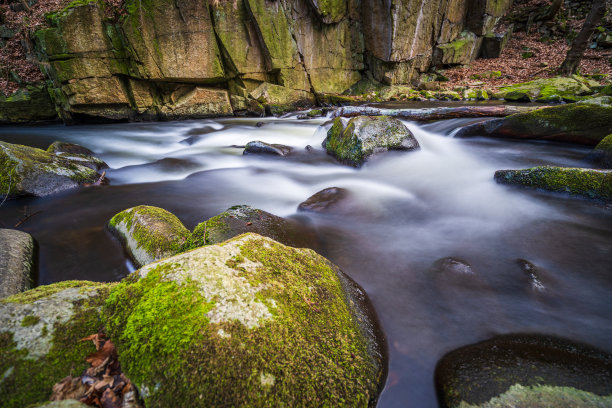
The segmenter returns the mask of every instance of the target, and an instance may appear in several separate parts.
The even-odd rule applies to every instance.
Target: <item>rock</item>
[[[493,338],[489,340],[452,351],[443,357],[436,367],[435,380],[441,406],[449,408],[525,406],[526,407],[577,407],[608,406],[612,399],[612,355],[586,345],[551,336],[532,334],[511,334]],[[513,405],[511,401],[527,401],[529,403]],[[558,405],[552,401],[564,401]],[[577,401],[579,405],[574,405],[571,401]],[[602,404],[592,406],[590,402]]]
[[[347,10],[347,0],[309,0],[315,9],[317,14],[325,24],[332,24],[340,22],[346,16]]]
[[[58,119],[58,115],[52,100],[45,85],[35,86],[31,85],[21,89],[11,96],[6,97],[0,91],[0,123],[25,123],[39,121],[48,121]]]
[[[345,126],[341,118],[336,118],[328,132],[323,144],[328,153],[345,163],[358,167],[374,155],[391,150],[413,150],[421,148],[410,131],[399,119],[387,116],[372,117],[366,116],[359,116],[351,119]]]
[[[593,87],[598,85],[597,83],[576,75],[569,77],[557,77],[546,79],[540,79],[528,82],[500,88],[498,92],[493,95],[498,99],[504,99],[507,101],[513,101],[527,102],[531,101],[546,102],[557,102],[559,98],[567,102],[576,102],[580,96],[591,95],[594,93]]]
[[[461,96],[458,92],[452,91],[442,91],[435,93],[435,95],[436,99],[441,100],[455,101],[459,101],[463,98]]]
[[[197,225],[193,232],[193,242],[195,246],[207,245],[220,243],[238,235],[249,232],[259,234],[273,239],[286,245],[297,247],[307,247],[316,249],[317,244],[314,232],[295,220],[279,217],[270,213],[244,205],[232,206],[222,213]]]
[[[254,234],[245,234],[218,245],[206,246],[145,266],[114,287],[103,310],[107,333],[116,345],[123,372],[137,385],[147,407],[192,406],[374,406],[384,375],[382,346],[366,295],[359,287],[324,258],[310,250],[287,247],[271,239]]]
[[[304,91],[292,89],[264,82],[250,93],[250,97],[265,105],[271,106],[278,110],[284,110],[289,111],[301,106],[309,106],[314,104],[314,97],[311,93]]]
[[[530,139],[547,140],[595,146],[606,136],[612,132],[612,105],[592,103],[583,102],[539,109],[524,113],[514,114],[502,119],[495,119],[470,125],[463,128],[456,133],[456,137],[480,136],[503,137],[519,139]]]
[[[478,37],[472,32],[464,32],[460,37],[451,43],[438,45],[434,53],[434,65],[464,65],[468,64],[475,59],[479,52],[482,39]]]
[[[108,168],[108,165],[102,160],[94,156],[94,152],[80,145],[64,142],[56,141],[48,147],[47,152],[51,153],[63,158],[79,163],[79,164],[97,171]]]
[[[21,231],[8,229],[0,229],[0,298],[2,298],[16,294],[30,288],[34,262],[34,241],[31,235]]]
[[[596,146],[584,159],[595,164],[600,168],[612,169],[612,133],[603,139]]]
[[[243,154],[245,155],[250,154],[267,154],[276,155],[284,157],[291,153],[293,150],[291,147],[279,144],[270,144],[260,141],[252,141],[246,144]]]
[[[71,158],[59,156],[31,147],[0,142],[0,196],[16,197],[21,196],[45,196],[97,181],[99,177],[98,173],[90,168]]]
[[[39,405],[33,408],[87,408],[87,405],[76,400],[61,400],[59,401],[53,401]]]
[[[115,215],[108,223],[109,228],[122,242],[126,251],[138,267],[166,257],[172,256],[183,251],[190,243],[191,234],[175,215],[161,208],[149,206],[137,206],[125,210]]]
[[[161,113],[163,118],[168,120],[204,118],[214,116],[225,116],[232,115],[233,111],[227,90],[208,88],[183,86],[174,91],[172,95],[172,101],[161,108]]]
[[[298,211],[322,213],[326,213],[333,212],[336,207],[350,195],[349,191],[343,188],[331,187],[318,192],[310,197],[305,201],[299,204]]]
[[[519,266],[525,275],[529,280],[531,286],[533,290],[540,292],[546,290],[546,288],[542,282],[538,268],[532,263],[526,260],[522,259],[517,259],[516,261]]]
[[[480,50],[480,57],[487,59],[495,58],[499,58],[501,54],[508,42],[511,38],[512,34],[512,27],[503,33],[489,33],[484,36]]]
[[[483,89],[468,89],[464,91],[463,98],[467,100],[488,100],[489,98],[487,91]]]
[[[462,259],[451,257],[442,258],[435,261],[430,269],[430,273],[438,275],[449,275],[449,274],[458,276],[463,275],[473,275],[474,272],[470,264],[466,261]]]
[[[578,168],[568,168],[548,166],[544,166],[520,170],[499,170],[495,172],[495,180],[499,183],[516,185],[549,191],[553,192],[568,193],[572,195],[580,196],[593,199],[612,200],[612,170],[601,170]]]
[[[2,381],[0,381],[0,405],[4,408],[19,408],[43,403],[49,400],[53,385],[67,376],[80,376],[89,365],[83,358],[96,350],[92,343],[80,341],[84,337],[97,333],[101,325],[99,314],[99,308],[105,301],[111,285],[107,284],[79,281],[66,281],[34,289],[0,300],[0,370]]]

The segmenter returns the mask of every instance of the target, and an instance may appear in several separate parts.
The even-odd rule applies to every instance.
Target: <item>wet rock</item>
[[[107,332],[117,347],[124,372],[138,387],[147,407],[244,405],[253,406],[367,406],[375,403],[384,375],[382,348],[377,326],[365,293],[328,261],[311,250],[287,247],[271,239],[254,234],[245,234],[220,244],[203,247],[145,266],[114,287],[103,311]]]
[[[122,242],[126,251],[138,267],[181,252],[189,246],[191,234],[176,216],[161,208],[149,206],[137,206],[123,211],[115,215],[108,223],[108,227]]]
[[[72,143],[56,141],[48,147],[47,152],[51,153],[63,158],[79,163],[79,164],[97,171],[108,168],[108,165],[102,160],[96,157],[93,151],[77,144],[72,144]]]
[[[410,131],[401,121],[396,118],[385,116],[374,117],[366,116],[359,116],[351,119],[345,126],[342,118],[336,118],[323,143],[323,147],[332,155],[341,161],[354,166],[360,166],[373,156],[391,150],[413,150],[421,148]]]
[[[430,269],[430,273],[437,274],[450,275],[474,275],[474,272],[470,264],[466,261],[458,258],[451,257],[442,258],[435,261]]]
[[[331,187],[318,192],[313,195],[303,202],[298,205],[298,211],[324,213],[333,212],[338,205],[350,195],[349,191],[343,188]]]
[[[522,259],[517,259],[516,261],[519,266],[525,275],[529,280],[531,287],[536,291],[541,292],[547,289],[542,282],[538,268],[532,263],[526,260]]]
[[[595,94],[594,87],[600,84],[585,78],[575,75],[571,77],[559,77],[544,79],[540,79],[528,82],[500,88],[499,92],[495,93],[493,97],[510,101],[528,102],[532,101],[545,102],[555,102],[559,98],[567,102],[576,102],[582,96]]]
[[[0,197],[7,195],[11,197],[24,196],[45,196],[87,184],[93,183],[98,180],[99,176],[97,172],[81,163],[81,159],[59,156],[31,147],[0,142]],[[93,161],[95,159],[84,155]]]
[[[38,86],[28,86],[19,90],[14,94],[7,97],[0,93],[0,123],[25,123],[29,122],[54,120],[58,119],[58,115],[45,85]]]
[[[551,336],[532,334],[512,334],[497,337],[480,343],[463,347],[449,353],[442,358],[436,367],[435,380],[440,402],[444,408],[467,407],[527,406],[531,407],[572,406],[607,406],[612,400],[612,355],[586,345]],[[556,405],[551,402],[565,399],[580,401],[578,405],[568,404]],[[511,401],[529,401],[524,405],[506,405]],[[591,405],[588,401],[597,403],[603,405]],[[494,405],[502,401],[506,401],[500,405]]]
[[[496,33],[492,32],[485,35],[483,38],[482,44],[480,50],[480,57],[486,59],[495,58],[499,58],[503,50],[512,36],[512,27],[503,33]]]
[[[250,232],[269,237],[286,245],[297,247],[306,247],[317,249],[317,243],[316,234],[308,227],[295,220],[279,217],[268,212],[245,205],[232,206],[224,212],[197,225],[193,232],[193,244],[197,246],[216,244],[241,234]]]
[[[31,235],[21,231],[8,229],[0,229],[0,298],[2,298],[16,294],[30,288],[34,261],[34,241]]]
[[[243,154],[245,155],[250,154],[267,154],[276,155],[284,157],[291,153],[293,150],[291,147],[280,144],[271,144],[260,141],[252,141],[246,144]]]
[[[564,193],[594,199],[612,200],[612,170],[602,170],[578,168],[568,168],[549,166],[543,166],[526,169],[518,170],[499,170],[495,172],[495,179],[498,183],[516,185],[548,191]]]
[[[539,109],[524,113],[518,113],[502,119],[494,119],[464,127],[456,133],[456,137],[483,136],[512,138],[517,139],[528,139],[547,140],[595,146],[612,132],[612,106],[606,103],[606,97],[602,97],[577,103]]]
[[[99,310],[106,299],[111,285],[107,284],[79,281],[66,281],[33,289],[0,300],[0,379],[0,405],[4,408],[19,408],[47,402],[52,392],[53,385],[67,376],[80,376],[89,365],[83,358],[96,350],[92,343],[80,341],[84,337],[97,333],[101,325]]]
[[[612,133],[604,138],[601,142],[597,144],[593,151],[589,153],[585,159],[600,168],[612,169]]]

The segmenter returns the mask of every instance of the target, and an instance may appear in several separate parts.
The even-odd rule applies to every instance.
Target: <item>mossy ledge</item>
[[[377,335],[377,324],[368,308],[366,295],[334,266],[311,250],[291,248],[256,234],[245,234],[220,244],[202,247],[146,266],[124,280],[112,290],[103,312],[108,333],[117,345],[122,368],[139,388],[147,407],[188,406],[328,406],[365,407],[374,405],[384,379],[384,344]]]

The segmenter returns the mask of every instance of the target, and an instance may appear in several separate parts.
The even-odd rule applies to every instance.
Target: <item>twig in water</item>
[[[30,219],[31,218],[40,213],[42,211],[38,211],[36,212],[26,216],[16,224],[15,224],[14,228],[16,228],[20,226]]]

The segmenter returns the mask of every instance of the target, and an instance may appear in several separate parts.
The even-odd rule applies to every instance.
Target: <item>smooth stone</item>
[[[33,271],[34,261],[34,241],[31,235],[18,230],[6,229],[0,229],[0,298],[7,297],[21,292],[30,289],[31,283],[31,275]]]
[[[243,154],[245,155],[250,154],[267,154],[276,155],[284,157],[291,153],[293,150],[291,147],[280,144],[271,144],[260,141],[252,141],[246,144]]]
[[[331,187],[318,192],[313,195],[303,202],[298,205],[298,211],[323,213],[332,211],[344,200],[350,195],[349,191],[343,188]]]

